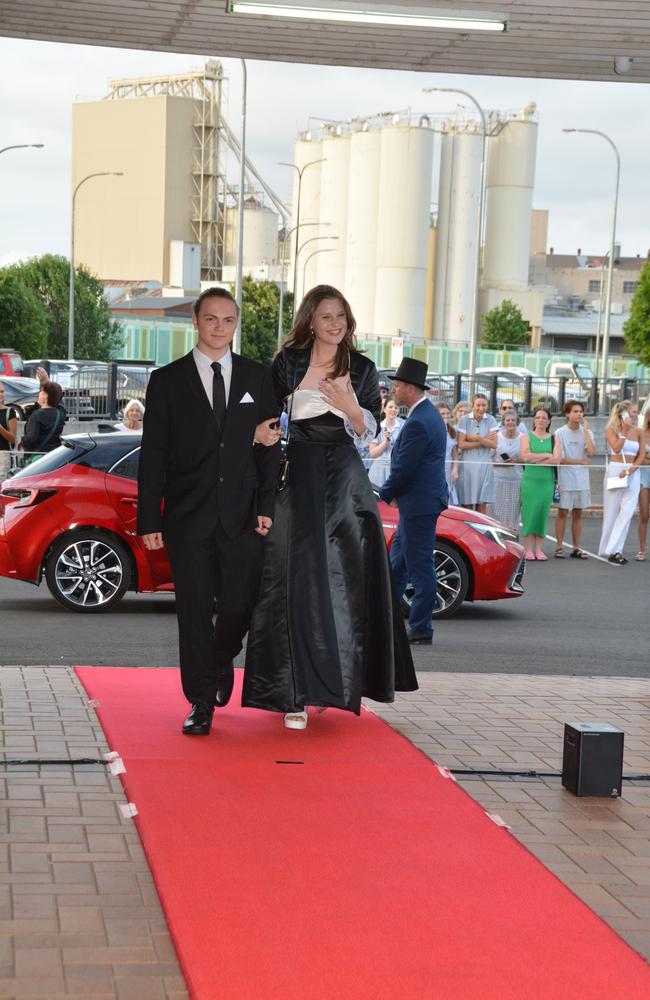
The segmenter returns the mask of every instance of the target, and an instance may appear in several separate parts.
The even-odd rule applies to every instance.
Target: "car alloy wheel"
[[[62,606],[69,610],[88,613],[104,612],[120,601],[129,585],[131,574],[130,557],[127,549],[120,540],[109,535],[87,531],[66,535],[53,546],[46,565],[46,581],[51,593]]]
[[[469,574],[465,560],[456,547],[437,538],[435,545],[434,554],[437,589],[436,605],[433,611],[432,620],[450,618],[463,603],[469,590]],[[406,617],[409,615],[414,591],[409,582],[401,601],[402,610]]]

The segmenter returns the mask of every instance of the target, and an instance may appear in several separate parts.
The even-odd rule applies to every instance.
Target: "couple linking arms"
[[[286,728],[306,728],[307,706],[334,707],[359,713],[362,697],[391,702],[396,690],[416,690],[417,683],[405,630],[391,582],[389,562],[374,496],[352,436],[374,438],[380,405],[376,367],[355,349],[355,322],[347,302],[335,289],[319,285],[304,298],[287,341],[269,369],[229,351],[239,317],[235,301],[224,289],[208,289],[196,302],[193,320],[198,343],[191,353],[153,373],[147,394],[139,476],[138,531],[148,549],[167,547],[175,585],[182,687],[192,709],[182,727],[187,735],[208,735],[215,706],[226,705],[233,687],[233,661],[249,631],[242,704],[285,714]],[[290,415],[288,488],[276,494],[280,454],[277,414],[284,403]],[[181,401],[187,401],[196,415],[192,435],[176,417]]]

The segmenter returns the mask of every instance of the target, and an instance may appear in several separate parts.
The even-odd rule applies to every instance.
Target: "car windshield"
[[[588,366],[582,365],[576,365],[576,373],[579,379],[584,380],[589,380],[593,378],[593,374],[591,370]]]
[[[29,464],[14,474],[11,481],[27,477],[52,472],[74,461],[80,456],[96,447],[95,442],[90,438],[72,438],[63,440],[62,445]]]

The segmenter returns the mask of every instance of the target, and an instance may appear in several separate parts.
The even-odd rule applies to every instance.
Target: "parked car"
[[[67,610],[95,613],[113,609],[127,591],[154,592],[174,590],[166,549],[148,551],[136,534],[137,476],[141,434],[123,432],[102,434],[80,434],[66,437],[60,446],[4,482],[0,488],[0,576],[40,584],[43,578],[55,599]],[[524,551],[512,532],[486,516],[452,507],[439,517],[436,547],[436,571],[440,598],[436,618],[450,617],[464,601],[491,600],[516,597],[523,593]],[[397,509],[379,504],[387,546],[391,544],[398,521]],[[402,607],[408,613],[410,593],[407,588]]]
[[[110,417],[109,382],[109,371],[110,363],[80,368],[71,378],[71,389],[87,395],[96,416]],[[116,416],[121,416],[128,401],[133,398],[139,399],[144,402],[148,381],[151,373],[158,366],[150,365],[118,364],[116,371]]]
[[[15,410],[20,420],[25,420],[37,406],[40,384],[37,379],[28,378],[17,376],[0,376],[0,380],[5,390],[5,402]]]
[[[19,352],[12,348],[0,348],[0,375],[5,376],[23,376],[23,360]]]
[[[450,506],[438,519],[434,554],[437,584],[437,604],[433,613],[433,620],[451,617],[464,602],[489,601],[519,597],[524,593],[523,578],[525,570],[524,549],[518,541],[517,535],[499,522],[485,515],[458,507]],[[378,505],[387,545],[390,549],[399,521],[399,511],[379,500]],[[409,583],[402,599],[402,610],[408,615],[413,592]]]

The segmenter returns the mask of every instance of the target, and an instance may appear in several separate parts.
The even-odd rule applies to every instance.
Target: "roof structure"
[[[650,82],[650,4],[645,0],[616,0],[615,4],[592,0],[468,0],[466,7],[450,0],[416,0],[408,5],[411,11],[435,9],[437,13],[459,14],[459,6],[475,15],[502,14],[509,20],[507,32],[487,32],[302,21],[226,12],[226,0],[96,0],[92,3],[62,0],[50,4],[39,0],[3,0],[0,16],[0,34],[11,37],[117,47],[255,59],[449,73],[607,81]],[[389,0],[373,0],[373,9],[393,6]]]
[[[560,254],[550,253],[545,256],[546,267],[550,269],[565,269],[582,267],[588,269],[600,269],[602,265],[607,268],[607,257],[601,256]],[[639,271],[647,262],[648,258],[636,257],[614,257],[614,270],[620,270]]]

